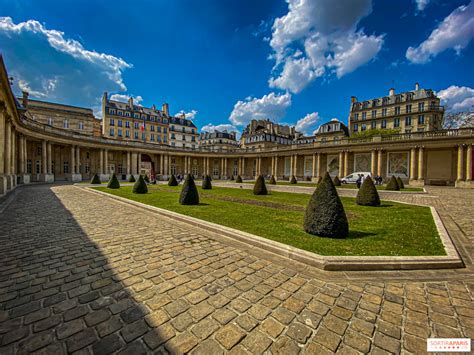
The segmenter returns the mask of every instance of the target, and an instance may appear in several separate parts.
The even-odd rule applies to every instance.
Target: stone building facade
[[[427,184],[446,184],[473,188],[473,159],[474,129],[470,128],[447,130],[434,130],[359,138],[346,136],[336,140],[319,140],[297,145],[294,139],[279,145],[270,140],[260,144],[229,151],[210,151],[199,148],[193,149],[153,143],[147,140],[119,139],[89,134],[81,134],[74,131],[51,126],[33,118],[19,100],[13,94],[3,60],[0,56],[0,195],[6,194],[20,184],[35,181],[51,182],[62,179],[72,181],[88,180],[94,173],[98,173],[105,182],[113,171],[121,178],[142,173],[151,173],[163,179],[172,174],[192,174],[199,177],[206,173],[216,178],[225,179],[238,174],[247,180],[259,175],[275,175],[277,179],[286,179],[293,174],[299,179],[316,180],[327,172],[341,177],[356,171],[370,171],[387,179],[393,175],[401,177],[411,185],[420,186]],[[261,127],[269,130],[267,134],[277,133],[269,127]],[[260,129],[258,124],[253,131],[257,133]]]
[[[169,124],[169,140],[171,147],[190,149],[195,150],[198,146],[198,138],[199,136],[197,128],[191,120],[187,119],[183,115],[179,117],[170,117]]]
[[[259,148],[274,147],[280,145],[291,145],[293,141],[302,135],[302,134],[296,131],[295,127],[292,126],[276,124],[268,119],[262,120],[256,120],[254,119],[247,125],[242,134],[241,139],[241,148],[250,148],[254,149]]]
[[[212,151],[227,151],[234,150],[239,148],[239,142],[236,138],[236,132],[231,132],[214,130],[213,132],[202,132],[199,136],[199,145],[201,149]]]

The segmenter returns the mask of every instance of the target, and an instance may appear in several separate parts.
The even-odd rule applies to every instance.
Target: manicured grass
[[[307,234],[302,228],[305,208],[310,197],[309,195],[292,193],[274,192],[266,196],[254,196],[251,190],[230,188],[215,187],[211,190],[203,190],[198,186],[201,204],[197,206],[183,206],[178,203],[179,193],[182,186],[170,187],[166,185],[149,185],[149,193],[141,195],[133,194],[131,186],[113,190],[102,187],[93,187],[98,190],[144,203],[251,233],[305,250],[324,255],[401,255],[405,256],[426,255],[446,255],[440,239],[429,208],[383,201],[381,207],[356,206],[354,198],[341,198],[349,219],[350,231],[349,237],[343,240],[322,238]]]
[[[277,181],[277,185],[287,185],[291,186],[310,187],[316,187],[317,185],[316,183],[306,182],[299,181],[297,184],[291,184],[287,181]],[[423,192],[423,188],[417,187],[407,187],[399,191],[403,192]],[[338,188],[353,189],[357,189],[357,188],[356,184],[341,184],[341,186],[336,187]],[[376,185],[376,189],[379,190],[385,190],[386,185]],[[244,181],[244,183],[249,184],[253,184],[256,182],[254,181]],[[268,184],[268,180],[266,180],[267,185]]]

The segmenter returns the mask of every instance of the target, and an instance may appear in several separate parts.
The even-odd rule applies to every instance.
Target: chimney
[[[27,108],[28,104],[28,99],[29,93],[26,91],[22,91],[22,103],[24,108]]]
[[[415,84],[415,91],[418,91],[419,89],[419,84],[417,81]]]
[[[394,88],[390,88],[389,92],[389,96],[394,96],[395,94],[395,89]]]
[[[353,96],[351,96],[351,103],[356,103],[357,101],[357,97]]]
[[[169,116],[169,107],[168,103],[163,103],[162,107],[162,111],[165,116]]]
[[[133,98],[134,97],[130,96],[128,101],[129,107],[133,109]]]
[[[106,92],[103,93],[102,102],[105,103],[106,103],[108,99],[108,93]]]

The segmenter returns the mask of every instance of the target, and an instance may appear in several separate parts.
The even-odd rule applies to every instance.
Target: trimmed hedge
[[[120,184],[115,174],[116,173],[113,173],[108,183],[107,188],[112,189],[116,189],[120,188]]]
[[[405,187],[403,182],[401,178],[399,177],[395,178],[397,179],[397,182],[400,189],[404,189]]]
[[[209,175],[205,175],[203,180],[202,181],[202,188],[203,190],[212,189],[212,187],[211,180]]]
[[[316,183],[318,184],[322,181],[322,177],[320,176],[318,176],[317,179]]]
[[[329,174],[327,172],[321,183],[320,183],[311,197],[306,209],[304,219],[304,229],[307,233],[321,237],[334,238],[347,238],[349,231],[349,227],[347,217],[344,208]]]
[[[136,182],[136,180],[133,174],[130,174],[130,176],[128,180],[128,182]]]
[[[290,184],[297,184],[297,180],[295,176],[293,174],[290,179]]]
[[[370,176],[366,177],[359,190],[356,198],[356,202],[358,205],[369,206],[380,206],[380,198],[376,188]]]
[[[276,185],[277,183],[275,178],[273,174],[269,180],[269,184]]]
[[[386,186],[385,190],[395,191],[399,191],[400,189],[400,188],[398,184],[397,180],[393,174],[390,180]]]
[[[179,203],[182,205],[198,205],[199,203],[199,195],[193,178],[191,174],[187,174],[185,181],[182,188],[179,199]]]
[[[147,185],[144,178],[143,179],[142,175],[139,175],[138,179],[135,183],[133,187],[132,192],[138,194],[146,194],[148,191]]]
[[[239,174],[236,178],[235,182],[238,183],[242,183],[243,182],[241,177]]]
[[[253,194],[256,195],[267,195],[268,193],[265,183],[265,181],[262,175],[259,175],[255,183],[253,190]]]
[[[144,174],[143,179],[146,183],[149,183],[150,181],[148,176],[146,174],[145,176]]]
[[[173,175],[171,175],[168,181],[168,186],[177,186],[179,185],[177,180],[175,176]]]
[[[230,181],[234,181],[234,175],[231,175],[230,180]]]
[[[341,182],[338,176],[335,176],[334,181],[334,186],[341,186]]]
[[[99,177],[97,173],[96,172],[92,178],[90,183],[93,184],[101,184],[100,178]]]

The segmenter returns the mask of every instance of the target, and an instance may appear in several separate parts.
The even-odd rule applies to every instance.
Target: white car
[[[356,183],[359,177],[360,176],[367,177],[371,177],[371,173],[369,172],[355,172],[341,179],[341,183],[349,184],[352,183]]]

